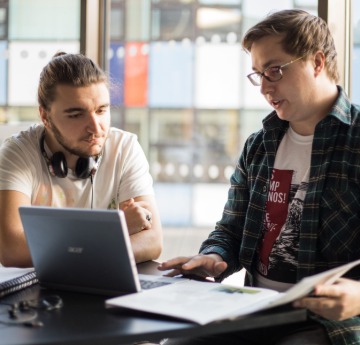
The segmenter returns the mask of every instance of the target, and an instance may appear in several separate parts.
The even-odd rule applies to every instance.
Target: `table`
[[[117,309],[106,309],[103,304],[108,297],[104,296],[73,292],[45,289],[35,285],[0,300],[12,303],[22,300],[36,298],[52,294],[57,294],[62,298],[64,305],[61,309],[49,312],[40,310],[38,318],[44,323],[44,327],[34,328],[26,327],[22,325],[10,326],[0,324],[0,344],[13,345],[40,345],[45,344],[91,345],[100,344],[104,345],[127,344],[137,341],[145,340],[154,341],[164,337],[195,336],[264,327],[302,321],[306,320],[307,314],[305,309],[293,309],[287,306],[254,314],[232,321],[224,321],[203,326],[179,320],[132,311]],[[156,263],[150,262],[138,265],[139,273],[152,273],[157,272],[155,269]],[[6,306],[0,305],[1,314],[6,312]]]

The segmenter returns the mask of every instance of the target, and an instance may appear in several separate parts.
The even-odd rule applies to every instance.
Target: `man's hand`
[[[150,260],[156,260],[159,256],[161,254],[163,243],[161,222],[155,199],[153,195],[143,195],[132,198],[119,204],[119,208],[123,210],[124,212],[130,236],[130,240],[136,262],[138,263]]]
[[[341,278],[335,284],[329,285],[320,285],[316,287],[313,293],[314,297],[306,297],[294,302],[293,305],[296,307],[306,308],[315,313],[327,319],[339,321],[347,319],[360,314],[360,282],[353,280]]]
[[[130,199],[120,203],[119,208],[124,212],[130,236],[141,231],[151,229],[152,223],[152,213],[148,210],[149,206],[147,202],[143,201],[134,201],[134,199]]]
[[[195,256],[187,257],[178,257],[167,261],[162,263],[157,268],[162,271],[169,270],[173,270],[166,274],[168,276],[175,276],[180,274],[185,275],[194,275],[205,278],[210,277],[216,277],[223,273],[227,267],[226,263],[219,255],[215,254],[211,254],[205,255],[200,254]]]

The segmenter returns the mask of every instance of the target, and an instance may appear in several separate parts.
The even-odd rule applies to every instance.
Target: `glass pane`
[[[7,121],[7,114],[5,112],[5,108],[0,107],[0,125],[6,123]],[[1,126],[0,129],[0,146],[2,142],[8,135],[4,135],[4,126]],[[11,132],[10,136],[12,134]]]
[[[317,11],[318,1],[310,0],[295,0],[294,7],[297,8],[302,7],[315,10]]]
[[[189,4],[194,3],[197,1],[195,0],[152,0],[152,3],[155,4],[176,4],[180,5],[181,4],[185,5]]]
[[[257,110],[249,108],[246,108],[240,111],[240,133],[239,146],[241,149],[244,145],[246,140],[250,133],[253,133],[259,130],[262,126],[262,120],[270,113],[272,109],[261,109]]]
[[[40,72],[44,66],[52,57],[57,51],[64,51],[68,53],[79,53],[79,42],[9,42],[9,49],[8,96],[9,105],[17,106],[22,105],[37,105],[37,90]]]
[[[21,125],[21,121],[28,122],[39,122],[39,114],[38,107],[36,106],[30,107],[32,106],[22,106],[20,107],[9,107],[6,112],[6,121],[10,123],[16,123],[20,122],[20,126]],[[24,128],[30,126],[25,124],[24,124]],[[8,134],[11,135],[11,133]]]
[[[352,17],[353,27],[353,35],[354,43],[352,55],[352,89],[351,91],[352,101],[357,104],[360,104],[360,81],[359,77],[360,73],[360,1],[352,1],[352,11],[353,19]]]
[[[147,95],[148,73],[148,51],[149,47],[148,44],[133,42],[131,43],[127,43],[125,47],[125,66],[124,89],[124,103],[126,106],[139,107],[147,106]]]
[[[114,8],[111,8],[110,18],[110,39],[113,40],[122,40],[124,35],[124,29],[123,31],[124,22],[123,9],[118,7]]]
[[[149,93],[149,103],[151,107],[176,107],[185,108],[193,106],[193,69],[194,47],[192,43],[186,42],[164,42],[152,43],[150,48]]]
[[[124,65],[125,49],[123,44],[112,43],[110,44],[109,61],[109,69],[110,85],[111,85],[110,89],[111,103],[113,106],[117,105],[122,105],[124,100]]]
[[[227,198],[228,192],[228,184],[222,184],[198,183],[194,185],[192,197],[193,207],[193,224],[197,226],[213,228],[217,221],[221,220],[222,213],[224,206],[224,202]]]
[[[118,107],[113,107],[112,105],[111,110],[111,126],[118,128],[123,128],[124,124],[123,113],[123,109]]]
[[[6,8],[3,8],[1,2],[0,5],[0,23],[4,23],[6,19]]]
[[[219,39],[223,42],[233,43],[239,40],[241,24],[241,13],[240,9],[212,8],[198,8],[196,19],[197,23],[198,35],[203,36],[206,40],[215,39]]]
[[[239,110],[205,110],[197,111],[196,120],[196,125],[194,131],[194,139],[196,144],[195,159],[195,163],[200,165],[198,169],[203,171],[197,178],[203,182],[228,182],[228,178],[225,172],[228,166],[234,164],[239,154]]]
[[[7,84],[7,45],[6,41],[0,41],[0,105],[4,105],[6,104]],[[0,117],[0,123],[2,122]]]
[[[151,147],[150,154],[153,178],[157,181],[168,182],[184,182],[192,180],[193,152],[192,142],[193,132],[193,114],[192,110],[180,109],[182,110],[164,109],[159,110],[152,110],[150,116],[150,139]]]
[[[179,110],[169,109],[159,109],[157,110],[152,110],[150,115],[151,117],[150,129],[151,137],[151,143],[163,144],[184,145],[191,143],[192,137],[193,117],[193,113],[191,110],[183,109]]]
[[[160,146],[152,147],[150,151],[151,167],[151,173],[155,181],[160,182],[191,182],[193,179],[193,150],[191,146],[181,147],[164,145]]]
[[[198,110],[196,116],[196,126],[194,131],[195,141],[198,147],[201,147],[205,154],[200,157],[200,160],[210,163],[220,162],[228,164],[236,159],[239,153],[239,144],[238,140],[239,124],[239,110]]]
[[[243,4],[242,8],[244,17],[249,17],[255,19],[249,26],[243,28],[244,32],[252,25],[256,24],[259,21],[269,13],[278,10],[287,9],[293,8],[293,0],[274,0],[270,1],[258,0],[243,0]]]
[[[6,8],[2,8],[0,2],[0,39],[6,38],[6,33],[7,21],[6,23],[7,10]]]
[[[157,203],[159,207],[159,211],[161,215],[161,219],[162,223],[168,226],[188,226],[191,222],[192,212],[193,214],[192,205],[192,200],[193,196],[192,189],[192,185],[187,183],[155,183],[154,187]],[[169,202],[169,196],[173,196],[171,195],[176,195],[176,202]],[[180,232],[179,236],[184,236]]]
[[[132,0],[127,2],[126,19],[126,41],[134,41],[139,40],[144,41],[149,39],[150,23],[150,2],[147,0]]]
[[[353,59],[352,64],[353,62],[352,69],[352,89],[351,94],[353,103],[360,105],[360,81],[359,77],[360,73],[360,44],[356,44],[358,45],[354,45],[353,54]]]
[[[239,5],[241,4],[241,0],[199,0],[200,5],[201,4],[214,5]]]
[[[221,44],[204,44],[197,47],[195,62],[195,106],[198,108],[223,108],[227,109],[232,108],[238,108],[240,105],[240,69],[242,56],[240,45]]]
[[[64,40],[62,39],[77,40],[80,36],[80,0],[63,0],[59,1],[39,0],[11,0],[9,3],[9,38],[12,40],[33,39],[38,40],[48,39],[53,40]]]
[[[176,6],[163,7],[159,7],[153,8],[152,13],[152,30],[151,35],[152,39],[157,40],[180,40],[184,38],[193,38],[194,19],[194,15],[193,8],[189,6],[182,6],[184,7]]]
[[[137,135],[139,142],[143,149],[146,155],[148,154],[148,147],[149,143],[148,128],[149,125],[148,120],[148,110],[144,108],[127,108],[125,112],[124,124],[122,128],[127,131],[131,132]]]

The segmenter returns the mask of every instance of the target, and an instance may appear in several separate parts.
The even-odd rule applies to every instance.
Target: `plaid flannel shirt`
[[[317,124],[314,134],[308,190],[305,198],[300,231],[297,276],[298,281],[302,278],[360,258],[360,107],[352,104],[339,86],[339,95],[335,103],[325,118]],[[231,185],[222,218],[216,225],[215,229],[200,248],[200,253],[218,253],[228,264],[228,268],[219,279],[220,280],[244,267],[247,272],[247,284],[252,285],[256,259],[256,251],[261,240],[269,185],[277,149],[289,125],[287,121],[280,120],[274,111],[263,120],[263,129],[248,138],[230,181]],[[326,327],[333,345],[360,344],[360,317],[355,317],[341,322],[329,321],[316,317]],[[349,272],[346,276],[355,279],[360,280],[360,266]]]

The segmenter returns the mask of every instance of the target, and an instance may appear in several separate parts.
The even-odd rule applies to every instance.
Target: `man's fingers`
[[[216,275],[213,275],[216,277],[223,273],[226,269],[227,268],[227,264],[224,260],[223,262],[219,262],[215,264],[214,271]]]
[[[158,269],[161,270],[177,269],[181,269],[182,265],[190,260],[190,257],[177,257],[173,259],[171,259],[169,260],[159,264]]]
[[[163,275],[167,277],[172,277],[177,276],[182,274],[181,271],[177,270],[171,270],[165,274]]]
[[[167,261],[159,265],[159,270],[167,270],[172,269],[185,275],[190,274],[194,274],[203,277],[216,277],[222,273],[226,269],[227,265],[224,261],[219,262],[214,258],[209,255],[200,255],[202,254],[191,257],[178,257]]]
[[[123,210],[123,211],[127,208],[132,204],[134,203],[134,199],[132,198],[130,199],[129,199],[120,203],[119,205],[119,209]]]

